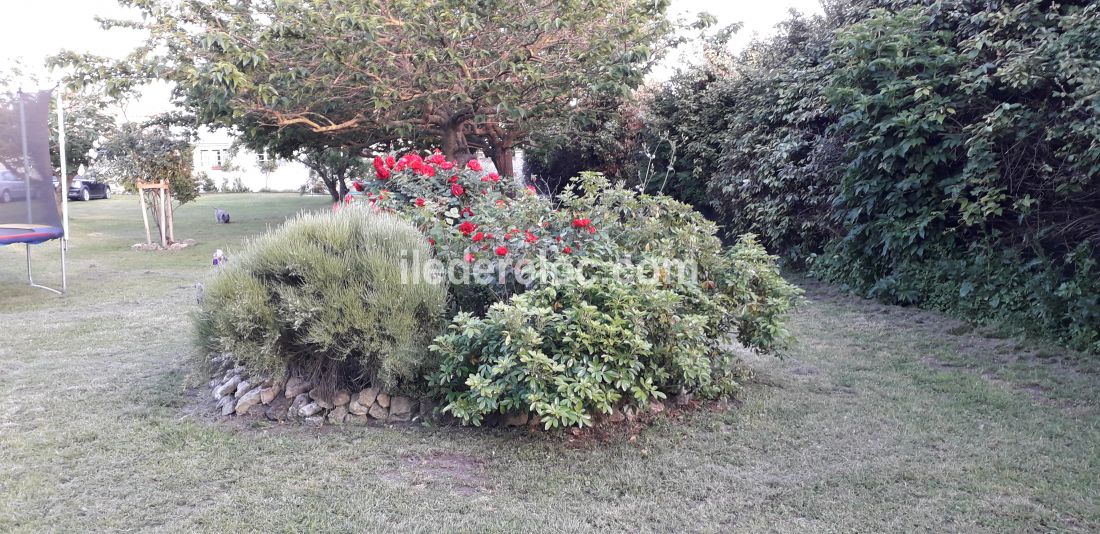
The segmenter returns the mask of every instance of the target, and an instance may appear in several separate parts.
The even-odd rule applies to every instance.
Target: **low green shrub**
[[[714,385],[721,388],[733,387],[735,383],[713,384],[711,365],[717,341],[709,335],[706,316],[692,314],[689,299],[650,277],[640,280],[622,280],[612,273],[614,265],[606,262],[588,262],[584,268],[566,270],[570,277],[493,305],[483,319],[464,312],[457,316],[448,333],[437,338],[431,349],[442,356],[441,369],[434,381],[446,391],[447,404],[443,410],[469,423],[480,424],[484,415],[512,410],[536,412],[548,427],[592,424],[595,413],[609,413],[620,400],[643,405],[683,386],[693,389]]]
[[[546,284],[491,306],[484,318],[460,312],[446,333],[437,338],[431,348],[442,359],[440,370],[432,380],[446,399],[444,410],[467,423],[479,425],[487,414],[517,410],[538,413],[546,427],[592,424],[597,413],[610,413],[616,405],[642,407],[671,393],[688,392],[710,399],[735,392],[740,374],[736,357],[729,351],[729,332],[735,332],[739,341],[758,350],[774,350],[790,339],[782,321],[798,299],[798,290],[780,278],[773,259],[749,235],[724,255],[716,281],[670,276],[658,262],[618,263],[589,258],[574,263],[561,260],[549,266],[557,273]]]
[[[378,385],[388,390],[414,391],[423,385],[423,377],[437,365],[426,347],[442,328],[441,316],[447,300],[446,288],[436,282],[409,275],[413,257],[430,258],[431,249],[421,232],[396,216],[349,207],[332,214],[303,214],[248,244],[229,266],[206,284],[205,295],[195,319],[198,344],[208,352],[227,352],[251,370],[278,376],[288,371],[311,380],[326,390],[341,385]]]

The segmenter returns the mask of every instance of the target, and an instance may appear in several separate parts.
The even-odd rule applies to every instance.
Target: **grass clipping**
[[[437,365],[426,348],[439,331],[447,296],[444,285],[410,275],[419,267],[414,260],[431,258],[430,246],[420,231],[396,216],[374,213],[364,208],[347,207],[335,213],[301,214],[280,227],[248,243],[228,267],[208,280],[199,311],[194,315],[197,341],[206,354],[226,352],[251,371],[277,376],[289,370],[330,391],[341,385],[359,386],[368,384],[394,391],[415,392],[423,375]]]

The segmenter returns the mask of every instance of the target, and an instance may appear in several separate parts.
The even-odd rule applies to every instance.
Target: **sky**
[[[26,67],[38,69],[37,76],[43,86],[52,86],[57,79],[40,67],[45,58],[64,49],[114,57],[122,56],[141,41],[140,32],[116,29],[108,32],[101,29],[94,17],[124,17],[130,12],[118,6],[116,0],[30,0],[5,8],[5,29],[0,34],[0,68],[7,68],[17,56]],[[755,36],[765,36],[771,33],[775,25],[784,19],[791,8],[807,13],[821,12],[818,0],[672,0],[670,15],[683,15],[693,20],[699,12],[706,11],[716,16],[720,26],[742,21],[745,27],[732,40],[733,47],[741,48]],[[128,119],[136,120],[158,111],[167,105],[168,88],[160,87],[148,91],[142,101],[132,104],[126,112]],[[672,71],[676,62],[685,60],[681,55],[674,55],[666,66],[658,71],[658,77]]]

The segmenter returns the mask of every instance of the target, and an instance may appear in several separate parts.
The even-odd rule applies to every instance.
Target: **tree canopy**
[[[144,12],[142,21],[111,21],[108,25],[148,29],[149,41],[122,62],[68,54],[57,61],[76,65],[92,79],[113,78],[114,90],[123,90],[142,80],[166,79],[176,83],[175,100],[202,124],[235,127],[250,146],[264,146],[285,157],[304,146],[349,148],[357,150],[398,141],[426,141],[441,147],[447,156],[462,163],[479,147],[494,159],[502,173],[510,174],[512,149],[524,143],[536,122],[571,112],[580,103],[599,100],[602,95],[627,94],[640,84],[673,27],[665,15],[668,0],[432,0],[290,0],[268,1],[195,0],[119,0]]]

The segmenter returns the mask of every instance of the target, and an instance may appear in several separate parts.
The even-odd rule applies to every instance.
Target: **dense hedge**
[[[673,165],[684,179],[670,193],[713,210],[730,235],[754,231],[770,249],[856,291],[891,302],[923,305],[982,321],[999,320],[1082,349],[1100,351],[1100,125],[1100,67],[1100,7],[1090,2],[986,1],[851,0],[827,3],[825,17],[790,19],[777,37],[758,43],[739,57],[720,56],[673,79],[654,99],[650,128],[685,137]]]

